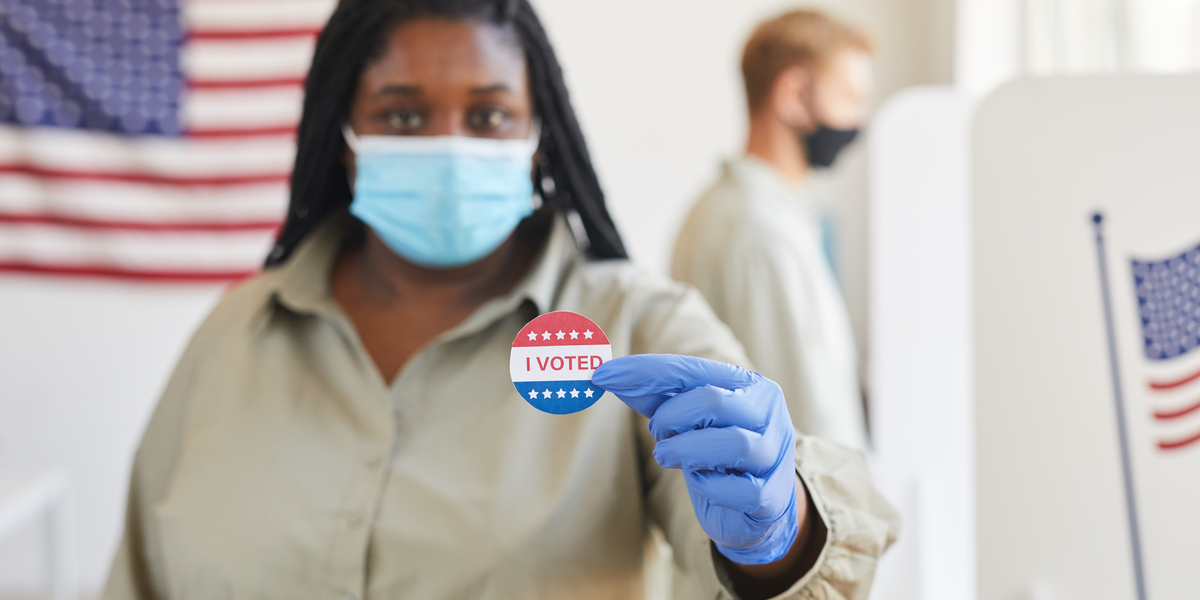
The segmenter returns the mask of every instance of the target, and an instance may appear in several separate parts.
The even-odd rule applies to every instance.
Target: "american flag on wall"
[[[1138,299],[1147,376],[1145,383],[1152,406],[1157,447],[1162,451],[1178,451],[1200,442],[1200,245],[1176,256],[1156,261],[1132,260],[1134,283]]]
[[[284,216],[304,79],[318,32],[336,5],[335,0],[0,0],[0,271],[184,281],[218,281],[240,278],[258,269]]]

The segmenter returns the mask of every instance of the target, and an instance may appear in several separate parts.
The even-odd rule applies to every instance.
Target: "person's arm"
[[[779,441],[781,431],[791,430],[786,415],[775,412],[782,399],[770,400],[754,383],[744,384],[715,376],[711,385],[700,386],[693,367],[731,369],[735,367],[689,357],[654,355],[613,359],[592,380],[649,418],[649,433],[642,442],[649,508],[675,550],[677,561],[696,588],[690,593],[719,598],[867,598],[877,559],[895,539],[898,518],[893,510],[873,487],[862,454],[807,435]],[[658,392],[671,378],[680,380],[685,392]],[[771,408],[764,420],[754,408],[764,403]],[[777,452],[785,454],[783,460],[770,458]],[[699,420],[679,414],[690,412]],[[792,510],[791,503],[806,510]]]
[[[723,557],[719,558],[724,566],[735,591],[745,600],[756,600],[774,597],[784,592],[813,568],[826,541],[827,529],[816,512],[802,482],[797,474],[797,496],[803,494],[804,498],[800,508],[798,533],[788,553],[778,561],[762,564],[739,564]]]
[[[866,598],[877,559],[894,540],[899,525],[896,513],[873,487],[861,454],[809,436],[796,436],[793,470],[788,472],[789,483],[799,477],[799,484],[793,487],[804,510],[797,513],[798,532],[781,561],[750,567],[725,559],[698,520],[694,496],[690,495],[683,470],[663,467],[655,457],[656,440],[649,430],[649,419],[633,414],[638,423],[647,505],[653,519],[663,528],[682,577],[675,582],[685,596],[727,598],[771,597]],[[633,352],[668,352],[706,357],[731,363],[748,364],[739,344],[694,290],[680,290],[654,298],[643,306]]]

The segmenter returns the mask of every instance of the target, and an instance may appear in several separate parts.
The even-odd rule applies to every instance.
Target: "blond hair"
[[[849,48],[870,53],[874,52],[874,41],[867,33],[814,10],[793,10],[758,25],[747,42],[742,55],[742,69],[748,104],[751,110],[757,109],[767,100],[780,73],[794,66],[820,67],[838,52]]]

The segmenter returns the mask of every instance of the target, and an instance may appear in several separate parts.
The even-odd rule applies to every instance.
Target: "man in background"
[[[672,267],[672,277],[695,285],[742,342],[757,369],[781,385],[797,430],[861,449],[868,445],[853,335],[846,307],[822,243],[818,209],[804,186],[811,169],[831,167],[841,149],[852,142],[865,118],[872,83],[871,68],[872,41],[864,33],[818,12],[797,9],[758,25],[745,47],[742,64],[749,111],[749,131],[745,156],[726,162],[719,180],[697,201],[677,240]]]

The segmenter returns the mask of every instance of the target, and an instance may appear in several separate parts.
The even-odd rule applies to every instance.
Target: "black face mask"
[[[855,140],[859,133],[859,129],[834,129],[822,124],[814,131],[803,136],[807,159],[812,168],[828,168],[834,163],[839,153],[847,146]]]

